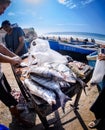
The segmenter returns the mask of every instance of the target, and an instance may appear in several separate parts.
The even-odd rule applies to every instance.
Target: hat
[[[0,29],[1,29],[5,26],[7,25],[11,25],[11,23],[7,20],[6,20],[2,22]]]

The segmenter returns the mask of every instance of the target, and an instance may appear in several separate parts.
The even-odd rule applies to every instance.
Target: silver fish
[[[85,87],[87,87],[86,83],[82,81],[79,77],[76,76],[76,74],[71,69],[69,69],[70,68],[63,64],[58,64],[58,65],[55,64],[56,65],[56,67],[54,66],[54,68],[56,68],[58,71],[63,72],[67,77],[66,77],[66,81],[70,82],[70,83],[76,83],[76,82],[79,82],[80,85],[81,85],[86,95],[86,90],[85,90]],[[54,64],[53,64],[54,65]]]
[[[31,73],[30,78],[39,84],[46,88],[54,91],[58,96],[60,100],[61,106],[64,112],[64,110],[65,104],[67,100],[70,100],[70,98],[62,92],[58,83],[59,82],[56,82],[53,80],[40,77],[36,76],[33,76]]]
[[[57,81],[58,79],[60,81],[64,80],[64,75],[57,71],[53,69],[49,69],[48,67],[38,66],[36,67],[32,67],[29,72],[29,74],[35,74],[39,76],[52,79]]]
[[[76,83],[76,76],[74,72],[68,67],[64,64],[54,63],[48,63],[43,65],[49,68],[51,68],[59,72],[60,72],[63,77],[64,80],[70,83]]]
[[[54,81],[58,82],[60,86],[60,88],[70,88],[71,87],[70,83],[67,82],[63,80],[58,81],[60,80],[56,80],[58,79],[55,77],[56,79]],[[40,79],[41,78],[46,78],[53,80],[52,78],[49,78],[49,75],[48,77],[41,75],[40,74]],[[39,75],[34,73],[30,73],[30,75],[35,76],[35,77],[38,76],[39,76]]]
[[[24,83],[26,86],[27,87],[28,87],[32,94],[33,94],[43,99],[51,105],[56,104],[56,94],[52,91],[42,87],[38,84],[34,82],[30,79],[26,79],[25,78]]]

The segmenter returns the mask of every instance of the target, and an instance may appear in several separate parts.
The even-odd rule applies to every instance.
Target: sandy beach
[[[79,102],[79,107],[78,111],[73,111],[69,113],[68,111],[70,110],[70,104],[72,104],[75,98],[75,95],[72,100],[73,101],[67,102],[66,107],[66,112],[68,112],[64,117],[54,124],[53,123],[50,127],[51,130],[84,130],[90,130],[87,126],[88,124],[91,120],[95,119],[93,113],[90,112],[89,109],[91,105],[94,101],[96,98],[98,94],[98,90],[97,87],[92,87],[92,88],[89,86],[86,88],[87,96],[83,91]],[[10,127],[10,130],[42,130],[44,129],[42,124],[37,115],[36,114],[35,123],[35,127],[31,128],[25,128],[18,126],[11,126],[11,116],[9,111],[7,107],[1,102],[0,103],[0,123],[6,125],[8,127]],[[19,90],[17,83],[15,81],[13,74],[11,70],[11,68],[9,64],[2,64],[3,68],[3,70],[13,90],[14,89]],[[54,121],[57,119],[55,118],[63,115],[61,108],[59,110],[54,113],[48,115],[47,119],[50,124],[50,121]],[[87,84],[89,85],[89,83]]]

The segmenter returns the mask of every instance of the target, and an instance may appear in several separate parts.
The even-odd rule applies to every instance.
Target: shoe
[[[88,125],[88,127],[92,129],[97,127],[99,125],[102,120],[103,119],[97,119],[93,121],[91,121]]]

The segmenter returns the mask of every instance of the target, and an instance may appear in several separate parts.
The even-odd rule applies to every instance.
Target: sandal
[[[95,119],[97,120],[91,121],[88,125],[88,127],[92,129],[95,128],[100,124],[101,120],[102,119]]]

